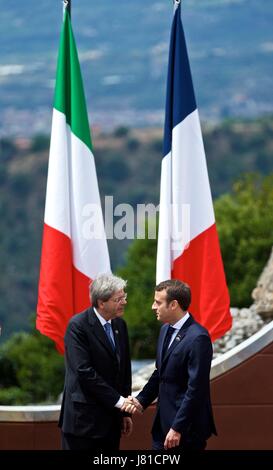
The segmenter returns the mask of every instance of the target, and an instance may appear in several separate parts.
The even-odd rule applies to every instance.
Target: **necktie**
[[[112,331],[111,324],[107,322],[106,322],[104,326],[105,331],[107,335],[109,341],[113,350],[115,351],[115,346],[113,338],[111,334],[112,333],[113,335]]]
[[[173,333],[175,330],[176,329],[169,325],[169,327],[166,334],[163,345],[162,352],[162,358],[164,358],[168,349],[169,344]]]

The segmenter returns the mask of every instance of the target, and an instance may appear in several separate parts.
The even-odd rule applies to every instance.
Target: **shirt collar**
[[[180,330],[184,324],[188,319],[190,316],[189,312],[185,312],[187,313],[179,320],[173,325],[171,326],[177,330]]]
[[[98,319],[103,327],[105,327],[103,326],[107,323],[110,323],[111,325],[111,320],[107,321],[102,317],[96,309],[94,306],[93,309]]]

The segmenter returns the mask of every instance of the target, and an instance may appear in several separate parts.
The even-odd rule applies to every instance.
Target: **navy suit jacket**
[[[171,427],[182,434],[182,441],[190,442],[206,440],[212,433],[216,434],[211,405],[209,377],[212,357],[212,345],[208,332],[190,316],[179,331],[173,342],[162,360],[162,349],[168,325],[163,325],[160,331],[157,350],[156,368],[149,380],[137,398],[145,408],[157,398],[157,410],[151,434],[156,438],[160,427],[165,437]]]
[[[126,397],[131,393],[131,367],[128,336],[126,324],[122,318],[112,319],[112,326],[116,347],[116,353],[112,348],[101,324],[91,307],[83,312],[72,317],[69,323],[65,336],[65,352],[66,370],[64,390],[59,425],[64,433],[68,433],[76,436],[96,438],[106,438],[112,431],[121,429],[122,414],[115,406],[121,394]]]

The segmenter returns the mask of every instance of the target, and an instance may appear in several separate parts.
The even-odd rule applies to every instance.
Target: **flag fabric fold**
[[[193,86],[185,39],[181,18],[181,5],[176,4],[172,26],[170,44],[167,86],[164,138],[164,153],[161,170],[160,206],[157,258],[157,282],[172,278],[182,280],[190,285],[192,292],[191,312],[197,321],[207,328],[213,341],[220,337],[231,328],[232,322],[229,305],[229,296],[224,272],[216,226],[200,123]]]
[[[75,41],[68,12],[65,10],[59,50],[56,79],[49,161],[40,272],[36,326],[39,331],[55,341],[57,349],[62,353],[64,349],[63,339],[67,324],[72,315],[83,310],[89,306],[89,283],[97,274],[110,271],[109,255],[105,234],[94,158],[80,67]],[[86,229],[87,216],[92,208],[96,214],[96,226],[93,234]]]

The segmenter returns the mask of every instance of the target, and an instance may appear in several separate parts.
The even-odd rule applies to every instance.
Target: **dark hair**
[[[187,311],[189,306],[191,302],[191,291],[189,286],[185,283],[175,279],[167,280],[160,283],[155,287],[155,291],[159,291],[166,290],[166,294],[167,294],[166,298],[167,306],[171,301],[176,300],[183,311]]]

